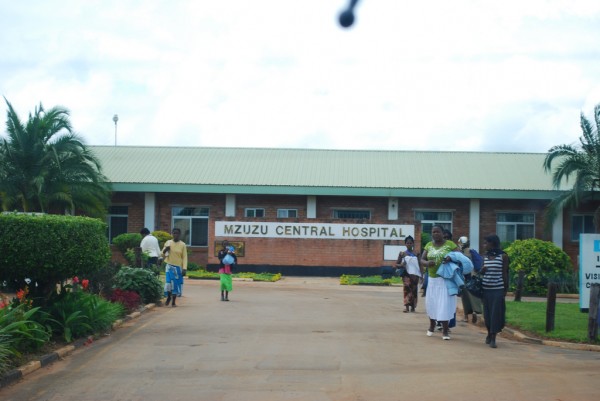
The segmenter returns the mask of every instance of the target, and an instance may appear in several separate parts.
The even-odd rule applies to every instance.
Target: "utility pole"
[[[115,146],[117,146],[117,123],[119,119],[117,114],[116,113],[113,117],[113,119],[115,126]]]

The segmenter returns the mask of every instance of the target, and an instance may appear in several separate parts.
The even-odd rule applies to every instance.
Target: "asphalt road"
[[[570,350],[518,342],[499,337],[497,350],[486,346],[481,328],[462,322],[454,329],[451,341],[443,341],[440,334],[428,338],[425,334],[428,323],[422,297],[416,313],[402,314],[401,288],[339,286],[337,279],[287,278],[278,283],[235,282],[230,302],[220,302],[217,281],[186,281],[184,296],[177,308],[155,308],[104,338],[56,363],[33,373],[20,382],[0,390],[0,400],[105,401],[127,400],[162,401],[189,400],[229,401],[310,400],[370,401],[403,400],[593,400],[600,398],[600,353]]]

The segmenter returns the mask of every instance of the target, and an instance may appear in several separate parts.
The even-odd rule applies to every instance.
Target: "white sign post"
[[[590,297],[590,288],[593,283],[600,283],[600,234],[580,234],[580,246],[579,269],[579,301],[580,311],[588,310]]]

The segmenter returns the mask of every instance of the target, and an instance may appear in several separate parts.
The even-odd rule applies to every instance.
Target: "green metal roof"
[[[542,165],[545,154],[523,153],[506,153],[415,151],[337,150],[248,148],[154,147],[91,146],[92,151],[100,158],[105,173],[116,191],[276,194],[437,197],[551,199],[558,193],[552,187],[550,174],[545,173]]]

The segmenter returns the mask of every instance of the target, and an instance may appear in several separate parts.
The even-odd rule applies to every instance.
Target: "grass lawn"
[[[507,300],[506,305],[506,319],[509,326],[536,337],[540,337],[545,339],[560,340],[583,343],[587,343],[588,314],[580,312],[578,303],[557,303],[555,314],[555,330],[546,334],[545,328],[546,322],[546,302],[516,302]]]

